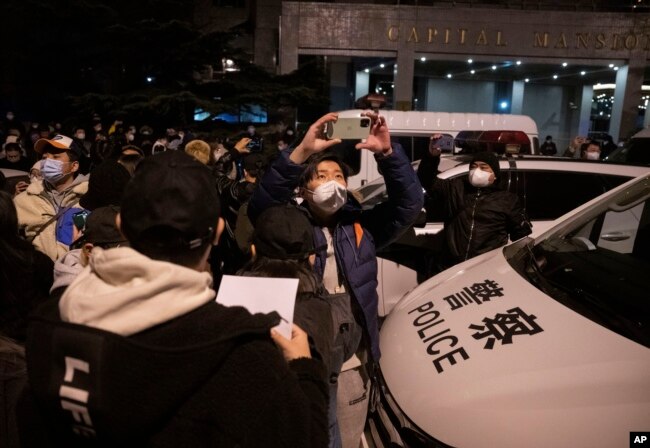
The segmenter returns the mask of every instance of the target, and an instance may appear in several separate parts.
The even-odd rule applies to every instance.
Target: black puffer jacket
[[[444,226],[443,234],[444,241],[442,257],[439,264],[442,269],[504,245],[508,242],[508,237],[514,241],[531,233],[531,225],[517,195],[499,188],[497,183],[485,188],[477,188],[471,185],[466,177],[447,180],[436,177],[439,157],[424,157],[418,168],[418,177],[428,193],[430,208],[440,211]]]
[[[269,337],[269,329],[279,321],[277,313],[252,315],[240,307],[225,307],[215,302],[210,302],[182,316],[128,337],[93,328],[60,321],[57,300],[53,298],[38,310],[29,327],[26,349],[30,391],[23,397],[20,415],[21,441],[25,446],[224,447],[326,447],[328,442],[327,417],[328,394],[324,365],[313,359],[299,358],[287,364]],[[88,438],[74,436],[72,428],[95,435]],[[61,386],[76,389],[76,395],[62,395]],[[72,419],[74,415],[85,417],[80,423]]]

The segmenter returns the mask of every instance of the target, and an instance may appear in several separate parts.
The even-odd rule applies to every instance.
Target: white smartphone
[[[371,119],[368,117],[346,117],[344,118],[340,118],[335,122],[330,122],[325,124],[325,135],[327,139],[356,140],[363,140],[368,138],[371,125]]]

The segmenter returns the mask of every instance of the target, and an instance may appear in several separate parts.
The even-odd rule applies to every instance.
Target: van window
[[[468,154],[486,151],[494,152],[498,154],[505,154],[509,148],[516,147],[519,154],[531,154],[531,143],[526,133],[519,131],[508,131],[504,130],[496,131],[468,131],[460,131],[455,139],[455,145],[460,149],[459,154]]]
[[[422,159],[428,150],[430,140],[430,136],[417,136],[391,135],[391,140],[400,143],[411,162]],[[446,137],[452,138],[451,134],[441,134]]]
[[[429,136],[409,136],[391,135],[391,140],[400,144],[403,148],[405,153],[411,162],[419,160],[425,155],[428,149],[430,139]],[[354,147],[359,142],[355,140],[344,140],[341,144],[335,145],[332,149],[351,169],[351,175],[357,175],[361,168],[361,152]],[[453,137],[449,134],[442,134],[451,138]]]
[[[506,171],[507,175],[502,177],[505,182],[510,181],[510,191],[516,192],[526,209],[528,216],[531,220],[553,220],[607,191],[629,180],[629,177],[586,173],[534,171],[516,170],[514,171]]]

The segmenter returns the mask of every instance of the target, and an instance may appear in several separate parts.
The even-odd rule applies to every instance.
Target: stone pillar
[[[299,35],[298,31],[300,19],[299,16],[285,14],[281,16],[280,29],[280,62],[279,66],[280,70],[280,74],[287,74],[292,72],[298,68],[298,49]]]
[[[511,114],[522,114],[523,107],[524,89],[525,83],[522,81],[513,81],[512,85],[511,106]]]
[[[403,48],[398,51],[397,58],[397,73],[394,73],[394,81],[395,87],[394,91],[393,106],[395,110],[412,110],[412,105],[414,77],[414,53],[412,50]]]
[[[254,12],[255,20],[254,45],[254,63],[275,74],[278,61],[276,59],[276,52],[278,48],[279,16],[282,7],[281,0],[256,0]]]
[[[628,137],[632,134],[636,127],[636,122],[638,114],[638,107],[642,94],[642,87],[644,78],[645,62],[642,58],[630,59],[629,64],[619,68],[616,78],[616,86],[614,96],[614,103],[612,109],[612,114],[610,120],[609,134],[612,135],[614,141]]]
[[[577,135],[587,136],[591,126],[591,112],[593,96],[593,85],[583,85],[582,90],[578,128],[578,132]],[[569,137],[570,141],[574,137],[570,135]]]

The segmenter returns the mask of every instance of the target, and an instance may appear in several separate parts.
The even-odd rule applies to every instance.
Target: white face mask
[[[486,187],[490,185],[490,179],[491,173],[482,170],[477,168],[469,170],[469,180],[472,185],[478,188]]]
[[[593,151],[585,153],[588,160],[599,160],[600,158],[600,151]]]
[[[339,210],[345,203],[347,199],[347,189],[335,180],[331,180],[320,185],[313,190],[306,190],[312,194],[312,201],[309,202],[319,210],[327,214],[333,214]]]

